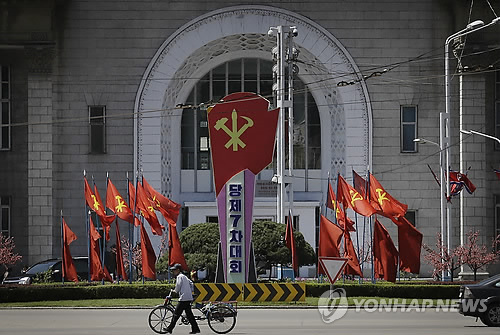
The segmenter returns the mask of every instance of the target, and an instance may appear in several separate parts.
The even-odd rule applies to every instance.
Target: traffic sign
[[[329,279],[331,284],[333,285],[338,278],[340,274],[345,266],[348,260],[347,258],[339,257],[319,257],[320,264],[325,271]]]

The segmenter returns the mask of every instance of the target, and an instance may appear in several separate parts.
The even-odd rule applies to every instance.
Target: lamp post
[[[498,16],[489,23],[485,25],[483,21],[477,20],[469,24],[462,30],[448,37],[445,43],[445,87],[446,109],[446,139],[448,140],[446,153],[447,159],[447,197],[450,196],[449,171],[449,136],[450,104],[450,89],[449,66],[449,45],[453,39],[458,38],[483,29],[500,22],[500,18]],[[463,79],[461,74],[459,91],[460,95],[459,102],[459,126],[460,132],[459,136],[460,166],[460,172],[464,172],[463,137],[463,110],[462,99]],[[464,231],[465,227],[464,206],[465,201],[463,193],[460,193],[460,245],[464,245]],[[447,248],[450,249],[450,204],[448,201],[447,208],[447,225],[448,233]],[[443,133],[443,125],[440,125],[440,133]],[[489,135],[482,134],[487,138]]]
[[[445,113],[441,113],[440,118],[440,146],[446,162],[446,195],[442,194],[441,202],[446,204],[446,216],[447,238],[446,246],[449,251],[451,244],[450,238],[451,226],[450,222],[451,204],[445,200],[450,196],[449,170],[450,162],[450,119],[451,99],[450,90],[451,82],[449,74],[449,44],[456,38],[462,37],[495,24],[500,21],[500,18],[496,18],[486,25],[480,20],[473,21],[463,29],[449,36],[445,42],[445,65]],[[461,231],[461,242],[463,245],[463,213],[461,210],[461,221],[460,225]],[[461,167],[462,165],[462,144],[460,147],[461,156],[460,154]],[[460,143],[462,143],[462,135],[460,135]],[[460,122],[463,120],[460,114]]]
[[[440,225],[441,241],[444,246],[445,230],[446,211],[445,198],[445,187],[444,178],[446,166],[445,168],[444,163],[444,157],[443,153],[444,151],[442,145],[427,139],[421,138],[417,138],[413,140],[416,143],[426,144],[428,143],[437,146],[440,150],[440,183]],[[441,261],[443,264],[444,260],[443,250],[440,250],[441,256]],[[442,270],[441,275],[442,280],[444,280],[445,274],[445,270]],[[442,122],[442,114],[441,112],[440,122]],[[440,140],[442,140],[442,136],[440,136]]]

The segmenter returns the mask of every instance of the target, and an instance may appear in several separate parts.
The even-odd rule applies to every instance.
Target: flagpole
[[[101,218],[97,215],[96,219],[97,229],[99,229],[99,222],[103,232],[104,238],[102,238],[102,243],[100,240],[99,243],[99,248],[102,254],[104,242],[105,240],[105,228],[103,224],[102,223]],[[96,187],[94,177],[92,174],[92,180],[94,188],[94,194],[96,190]],[[102,280],[102,284],[104,284],[104,277]],[[104,207],[104,214],[106,214],[105,209]],[[101,264],[102,262],[102,255],[101,257]]]
[[[87,277],[89,284],[91,281],[91,277],[90,270],[91,266],[90,259],[90,232],[89,219],[90,211],[87,210],[87,204],[85,200],[84,210],[85,212],[86,224],[87,244],[87,249],[88,269],[88,279]],[[86,172],[87,171],[83,170],[84,180],[86,177]],[[85,184],[84,186],[84,191],[85,189]]]
[[[62,275],[62,283],[64,286],[65,266],[64,259],[65,261],[64,254],[64,236],[63,217],[63,211],[62,209],[60,213],[61,221],[61,242],[62,260],[62,267],[61,271]]]
[[[132,218],[133,220],[132,225],[129,226],[129,280],[130,285],[132,282],[133,273],[132,262],[133,242],[134,242],[133,229],[135,226],[135,214],[137,199],[137,183],[136,185],[135,192],[134,205],[132,211]],[[129,180],[129,175],[127,171],[127,193],[129,200],[129,206],[131,201],[130,197],[129,188],[130,181]]]
[[[370,216],[369,220],[370,238],[370,242],[371,250],[370,254],[371,258],[371,277],[372,283],[375,283],[374,266],[373,244],[372,222],[372,216]],[[369,195],[370,191],[370,172],[368,169],[367,188],[367,192]]]
[[[355,216],[356,234],[357,245],[358,259],[360,255],[359,239],[359,235],[358,232],[359,228],[357,222],[358,224],[358,217],[356,212],[355,211]],[[354,173],[355,173],[354,169],[352,169],[353,183],[354,188],[356,188],[355,181]],[[361,272],[363,272],[363,267],[364,261],[362,261],[360,265]],[[347,219],[346,222],[344,224],[346,231],[347,229]],[[359,278],[359,282],[361,285],[361,275]]]

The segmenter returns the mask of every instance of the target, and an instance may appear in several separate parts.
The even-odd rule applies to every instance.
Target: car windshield
[[[56,263],[58,261],[46,261],[48,262],[39,263],[34,265],[27,270],[26,274],[34,275],[40,273],[48,271],[52,265]]]

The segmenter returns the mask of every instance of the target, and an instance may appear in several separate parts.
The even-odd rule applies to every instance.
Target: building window
[[[8,66],[0,66],[0,115],[1,119],[0,130],[0,150],[10,150],[11,146],[11,114],[10,109],[11,105],[10,100],[10,70]]]
[[[500,137],[500,72],[498,69],[495,74],[495,134],[497,138]],[[495,143],[495,148],[496,150],[500,150],[500,144],[496,142]]]
[[[405,215],[405,217],[415,228],[416,226],[416,210],[408,210]]]
[[[89,133],[90,153],[95,154],[101,154],[106,152],[106,135],[105,120],[106,116],[105,113],[106,109],[105,106],[89,106]]]
[[[211,223],[218,223],[218,216],[206,216],[206,221],[204,222]]]
[[[217,101],[230,93],[239,92],[255,92],[270,100],[272,99],[272,87],[273,83],[272,72],[273,61],[250,58],[244,58],[226,62],[211,70],[199,80],[188,97],[186,104],[196,105],[209,101]],[[294,85],[295,90],[294,99],[294,169],[321,169],[321,135],[319,111],[311,92],[301,80],[295,78]],[[206,170],[211,169],[210,148],[206,111],[198,109],[184,109],[181,124],[181,149],[182,157],[181,168],[187,170]]]
[[[0,207],[1,211],[0,224],[1,230],[0,232],[5,236],[10,236],[10,197],[6,196],[1,196],[0,199]]]
[[[416,144],[413,140],[417,137],[417,106],[411,106],[400,106],[401,116],[401,152],[410,153],[417,152],[417,148]]]

